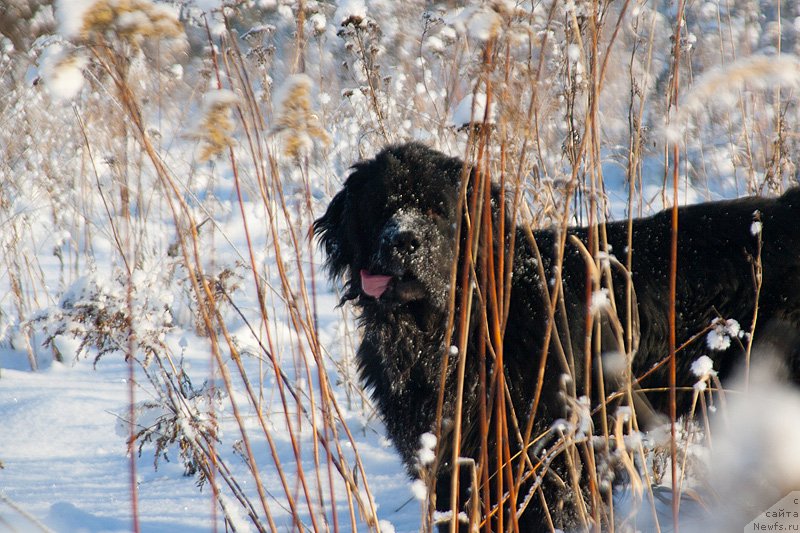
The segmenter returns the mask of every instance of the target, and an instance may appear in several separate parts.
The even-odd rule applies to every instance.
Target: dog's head
[[[343,300],[353,300],[362,307],[395,307],[421,301],[444,309],[449,291],[450,272],[456,242],[457,208],[463,164],[459,159],[451,158],[417,143],[386,148],[373,159],[356,164],[353,172],[347,179],[342,190],[333,198],[325,214],[314,223],[314,231],[319,237],[327,256],[326,266],[334,277],[346,280]]]

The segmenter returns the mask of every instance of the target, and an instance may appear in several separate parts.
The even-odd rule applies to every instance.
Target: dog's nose
[[[399,231],[394,236],[392,240],[392,246],[398,251],[410,254],[415,252],[419,248],[420,242],[414,232],[410,231]]]

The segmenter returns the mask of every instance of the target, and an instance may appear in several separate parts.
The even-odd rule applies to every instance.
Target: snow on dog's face
[[[341,190],[332,200],[325,214],[313,225],[327,255],[326,265],[334,277],[345,277],[345,294],[342,300],[353,300],[362,307],[373,306],[393,308],[413,302],[423,301],[440,309],[445,307],[449,290],[449,280],[455,246],[459,184],[464,165],[460,160],[447,157],[420,144],[410,144],[385,149],[373,159],[357,164]]]

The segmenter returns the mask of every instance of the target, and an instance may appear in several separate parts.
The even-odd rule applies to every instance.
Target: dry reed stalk
[[[272,180],[259,173],[260,190],[271,222],[276,220],[276,213],[271,211],[270,190],[278,197],[282,215],[287,220],[297,269],[300,275],[300,292],[302,307],[290,306],[290,317],[295,331],[304,333],[316,364],[320,386],[323,433],[318,434],[315,419],[317,410],[312,389],[307,392],[311,402],[312,424],[318,493],[321,505],[323,497],[321,491],[319,452],[316,447],[319,441],[325,449],[330,495],[334,509],[336,508],[333,490],[333,466],[346,483],[351,523],[355,521],[354,500],[370,527],[377,527],[375,508],[360,458],[356,455],[357,468],[363,479],[366,487],[367,503],[362,500],[355,481],[343,466],[345,460],[339,442],[334,417],[342,423],[350,443],[355,445],[353,438],[343,421],[342,414],[332,394],[330,384],[326,377],[325,366],[316,332],[311,300],[305,288],[302,251],[301,240],[293,229],[296,225],[284,199],[282,186],[273,158],[267,155],[268,165],[258,164],[260,151],[253,148],[262,146],[262,142],[252,140],[261,138],[264,124],[257,120],[252,126],[245,116],[259,117],[256,100],[250,97],[252,91],[244,91],[248,96],[244,101],[253,112],[239,115],[257,168],[270,168]],[[295,299],[280,249],[277,225],[270,223],[283,295],[287,302]],[[234,72],[244,73],[241,55],[234,49]],[[307,357],[301,357],[306,373],[310,377]],[[262,305],[262,320],[267,320],[266,308]],[[306,188],[306,205],[310,200],[310,191]],[[310,494],[306,493],[306,501],[311,504]],[[238,79],[243,81],[245,77],[239,73]],[[331,442],[336,443],[336,450],[331,446]],[[337,524],[338,518],[334,518],[334,528]],[[232,71],[228,66],[229,77]],[[284,412],[289,412],[285,405]]]
[[[676,423],[676,305],[678,246],[678,212],[679,198],[678,194],[680,150],[679,144],[675,141],[672,148],[672,173],[673,199],[671,213],[671,233],[668,312],[669,316],[669,389],[670,445],[672,493],[672,510],[673,526],[676,533],[679,529],[679,510],[680,500],[679,485],[676,481],[678,477]],[[678,109],[679,81],[681,52],[680,43],[681,29],[683,25],[684,9],[684,0],[679,0],[675,27],[673,56],[672,82],[668,97],[669,109]]]

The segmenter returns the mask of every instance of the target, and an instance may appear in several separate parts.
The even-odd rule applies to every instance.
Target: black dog
[[[463,293],[461,270],[452,277],[455,247],[467,248],[466,222],[459,224],[463,177],[469,175],[462,162],[415,143],[387,148],[370,161],[360,162],[314,227],[327,255],[327,266],[333,277],[345,279],[343,301],[352,300],[358,310],[363,339],[357,354],[362,381],[371,390],[392,439],[412,475],[417,467],[420,435],[435,431],[438,395],[447,346],[451,279],[457,280],[455,294]],[[709,355],[723,381],[743,353],[743,341],[734,338],[727,349],[709,350],[704,333],[715,319],[734,319],[749,330],[756,307],[756,266],[762,266],[757,324],[782,324],[793,330],[800,326],[800,189],[794,189],[777,199],[749,198],[680,208],[676,297],[677,388],[690,390],[697,378],[689,368],[702,355]],[[554,420],[565,415],[564,388],[580,396],[592,374],[586,373],[587,316],[591,294],[585,248],[589,238],[588,228],[570,228],[560,269],[563,291],[549,334],[548,323],[560,239],[557,232],[544,230],[531,233],[507,220],[503,248],[495,244],[491,251],[497,258],[514,243],[510,293],[502,343],[504,377],[517,430],[502,434],[514,467],[538,389],[540,394],[532,434],[547,433]],[[630,247],[626,222],[605,225],[610,255],[614,297],[618,317],[630,316],[634,325],[632,373],[642,390],[660,389],[642,397],[643,404],[667,413],[669,319],[668,315],[671,232],[671,212],[633,221]],[[496,356],[477,357],[486,328],[476,314],[487,307],[473,302],[466,356],[462,419],[461,456],[480,460],[483,446],[492,465],[498,432],[486,398]],[[572,497],[563,459],[548,462],[550,473],[540,480],[551,512],[545,510],[536,495],[519,518],[520,531],[536,531],[553,521],[556,527],[575,527],[581,498]],[[449,509],[449,436],[439,442],[440,472],[437,508]],[[448,421],[456,414],[456,356],[448,357],[443,414]],[[617,349],[607,340],[619,337],[619,329],[601,320],[594,333],[603,336],[603,351]],[[504,217],[498,189],[491,190],[494,227]],[[800,359],[792,354],[786,362],[795,381],[800,373]],[[632,291],[626,292],[626,274],[621,267],[631,254]],[[679,393],[677,414],[685,412],[691,402],[691,393]],[[542,446],[526,449],[533,465]],[[483,481],[496,479],[497,469],[491,466]],[[596,385],[592,389],[593,406],[601,396]],[[612,393],[612,378],[606,384],[605,397]],[[481,426],[481,409],[491,424]],[[456,297],[456,318],[464,300]],[[480,277],[481,261],[471,273]],[[480,504],[485,511],[498,500]],[[490,253],[485,244],[478,255]],[[635,302],[627,313],[626,301]],[[464,492],[459,506],[468,502]],[[564,373],[573,377],[565,384]]]

